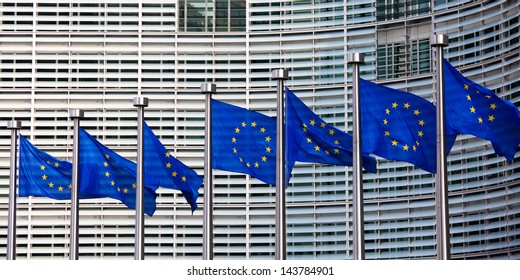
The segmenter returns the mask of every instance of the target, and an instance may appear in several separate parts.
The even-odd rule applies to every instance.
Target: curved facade
[[[60,158],[72,160],[72,131],[67,109],[78,108],[86,111],[82,126],[110,148],[131,160],[136,158],[136,112],[131,99],[139,94],[151,100],[145,114],[147,122],[172,154],[199,173],[203,174],[204,97],[200,92],[200,83],[211,82],[217,84],[216,99],[274,116],[276,84],[271,78],[271,70],[282,67],[289,70],[290,78],[286,83],[301,99],[326,121],[348,132],[352,130],[350,69],[346,65],[346,53],[364,53],[366,63],[361,66],[361,77],[392,87],[408,91],[432,100],[434,55],[429,40],[433,33],[448,34],[450,41],[444,56],[467,77],[493,90],[520,108],[520,63],[519,20],[520,4],[516,1],[449,1],[339,0],[249,1],[232,0],[98,1],[35,1],[13,0],[0,2],[0,121],[4,123],[14,118],[23,122],[22,134],[38,147]],[[451,251],[454,259],[493,258],[520,259],[520,153],[512,163],[494,154],[489,142],[469,135],[460,135],[449,156]],[[434,176],[409,164],[378,158],[378,174],[364,173],[366,259],[435,258],[435,221]],[[287,195],[288,259],[352,259],[352,186],[351,167],[298,163],[294,169]],[[215,259],[274,259],[274,188],[246,175],[214,170]],[[179,259],[200,259],[202,255],[202,193],[199,208],[192,216],[189,206],[179,192],[160,189],[156,214],[145,221],[146,258]],[[80,208],[79,258],[134,258],[134,211],[111,199],[82,200]],[[45,198],[18,198],[17,258],[68,258],[70,204]],[[0,132],[0,257],[6,253],[10,131],[3,128]]]

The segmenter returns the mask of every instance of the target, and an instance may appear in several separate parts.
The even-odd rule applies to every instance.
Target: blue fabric
[[[268,184],[276,184],[276,120],[259,113],[212,99],[212,162],[213,168],[240,173],[248,174]]]
[[[122,157],[106,147],[99,142],[84,130],[80,129],[79,168],[79,183],[80,193],[85,193],[102,197],[109,197],[120,201],[125,204],[128,208],[135,209],[136,197],[136,178],[135,173],[136,167],[135,163]],[[152,216],[156,209],[156,194],[154,188],[147,187],[145,182],[144,195],[144,213],[150,216]]]
[[[320,163],[347,166],[351,166],[353,161],[353,139],[351,135],[328,124],[303,103],[289,88],[286,88],[286,123],[288,155],[288,161],[294,161]],[[363,155],[362,162],[364,168],[369,172],[376,173],[376,159],[367,155]]]
[[[454,130],[461,134],[470,134],[490,141],[496,153],[512,161],[514,158],[517,148],[520,143],[520,113],[518,109],[515,105],[508,101],[499,97],[492,91],[471,81],[458,72],[447,60],[444,60],[444,70],[446,119],[449,126]]]
[[[32,196],[47,197],[58,200],[71,200],[72,165],[70,162],[59,160],[34,146],[24,137],[20,134],[19,169],[19,196],[22,197]],[[84,193],[79,193],[79,199],[100,197],[99,195]]]
[[[198,190],[203,183],[202,177],[197,174],[196,172],[185,165],[170,154],[146,123],[144,126],[144,174],[145,186],[156,188],[160,187],[178,190],[180,190],[188,203],[190,204],[192,212],[197,209],[197,199],[199,195]]]
[[[436,173],[436,108],[432,103],[420,97],[410,93],[390,88],[360,79],[360,92],[362,135],[362,144],[363,152],[377,155],[387,159],[405,161],[431,173]],[[449,153],[456,138],[456,133],[447,128],[446,146]]]

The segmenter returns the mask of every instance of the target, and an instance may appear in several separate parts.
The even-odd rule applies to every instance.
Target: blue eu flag
[[[102,197],[109,197],[120,201],[130,208],[135,210],[136,196],[136,175],[135,177],[136,164],[122,157],[106,147],[99,142],[84,130],[80,128],[79,167],[79,183],[80,193],[85,193]],[[156,209],[156,195],[155,190],[145,186],[144,191],[144,211],[147,215],[152,216]]]
[[[212,163],[214,168],[229,171],[248,174],[268,184],[276,184],[276,120],[262,114],[218,101],[212,99]]]
[[[303,103],[289,88],[285,88],[286,98],[286,135],[288,159],[290,161],[311,162],[338,165],[351,166],[353,159],[353,140],[351,135],[328,124]],[[367,155],[363,155],[363,166],[368,172],[376,173],[376,159]]]
[[[192,212],[197,209],[197,199],[199,195],[198,190],[202,183],[202,178],[196,172],[185,165],[170,154],[146,123],[144,125],[144,163],[145,185],[157,188],[158,187],[180,190],[188,203],[191,205]]]
[[[496,153],[512,161],[514,158],[517,148],[520,143],[520,113],[517,107],[510,102],[497,96],[494,92],[473,82],[462,75],[446,60],[444,60],[444,73],[446,108],[446,118],[448,125],[460,134],[470,134],[490,141]]]
[[[377,155],[387,159],[405,161],[431,173],[436,173],[436,108],[432,103],[420,97],[410,93],[390,88],[360,79],[360,92],[362,128],[362,143],[363,151]],[[448,128],[446,142],[448,152],[451,148],[457,135]]]
[[[72,164],[70,162],[59,160],[43,151],[38,149],[33,145],[24,137],[20,134],[19,182],[19,194],[21,197],[34,196],[47,197],[58,200],[67,200],[71,199]],[[79,193],[79,199],[101,197],[95,194]]]

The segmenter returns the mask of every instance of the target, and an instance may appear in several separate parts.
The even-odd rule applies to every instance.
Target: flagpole
[[[144,260],[144,252],[145,254],[144,245],[144,107],[148,107],[148,98],[144,97],[135,97],[133,100],[133,106],[137,108],[138,119],[137,122],[137,158],[136,163],[137,167],[136,182],[136,214],[135,237],[135,247],[134,260]]]
[[[204,189],[203,222],[203,260],[213,260],[213,188],[212,157],[212,122],[211,118],[212,114],[212,110],[211,95],[216,92],[216,84],[206,83],[201,84],[201,93],[205,94],[205,130],[204,153]]]
[[[436,187],[435,191],[436,195],[436,227],[437,259],[446,260],[450,260],[450,245],[449,222],[449,207],[448,196],[447,173],[447,161],[446,132],[446,121],[444,83],[443,48],[448,45],[448,36],[443,34],[432,35],[431,41],[431,45],[436,48],[436,99],[436,126],[437,162]]]
[[[284,69],[276,69],[272,71],[272,79],[277,80],[277,116],[276,147],[277,151],[276,158],[276,192],[275,215],[275,256],[276,260],[285,260],[287,255],[286,248],[286,166],[285,148],[284,146],[285,140],[285,112],[284,81],[288,79],[288,71]]]
[[[79,109],[70,109],[69,112],[69,116],[73,121],[73,149],[72,176],[71,207],[71,214],[70,237],[70,245],[69,260],[78,260],[78,252],[79,246],[78,242],[79,236],[79,167],[79,139],[80,119],[84,117],[84,112]]]
[[[7,122],[7,128],[12,130],[11,131],[10,164],[9,191],[8,216],[8,230],[7,251],[6,260],[16,260],[16,219],[17,197],[17,149],[18,131],[21,127],[21,122],[13,120]]]
[[[362,167],[361,116],[359,81],[359,65],[364,63],[364,54],[358,53],[347,54],[347,63],[352,64],[353,74],[352,82],[353,86],[353,190],[354,226],[353,237],[354,241],[353,246],[353,258],[356,260],[361,260],[365,259],[364,222],[363,188],[362,181],[363,183]]]

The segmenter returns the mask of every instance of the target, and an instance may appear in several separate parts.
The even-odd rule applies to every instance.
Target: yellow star
[[[307,127],[304,123],[302,129],[303,132],[307,132]]]
[[[467,90],[469,89],[469,86],[466,84],[464,84],[464,89]]]
[[[171,164],[169,161],[166,165],[167,168],[171,168]]]
[[[316,145],[315,147],[315,151],[320,151],[320,147]]]
[[[54,186],[55,185],[51,182],[48,184],[50,188],[53,188]]]
[[[252,122],[251,125],[251,127],[256,127],[257,123],[256,125],[256,122]]]
[[[168,152],[166,152],[165,155],[165,157],[169,158],[170,157],[170,153]]]
[[[105,172],[105,176],[108,177],[110,176],[110,174],[107,170],[107,172]]]
[[[246,123],[244,122],[241,123],[242,127],[246,127]]]
[[[177,172],[175,171],[173,172],[172,173],[172,177],[177,177]]]
[[[232,137],[232,142],[235,143],[236,143],[236,138],[234,137]]]
[[[475,113],[476,111],[477,110],[473,107],[472,107],[470,108],[469,108],[472,113]]]
[[[414,145],[413,147],[412,145],[413,151],[415,151],[417,150],[417,147]]]
[[[306,138],[307,142],[308,143],[312,143],[312,142],[311,138]]]
[[[125,187],[123,191],[125,194],[128,193],[128,189],[126,188]]]
[[[133,189],[136,189],[136,183],[133,183],[132,186]]]
[[[270,136],[266,136],[268,137],[265,137],[265,141],[268,142],[272,141],[271,140]]]
[[[260,132],[265,133],[266,130],[263,126],[260,130]]]
[[[334,129],[330,129],[329,132],[330,135],[334,135],[335,133]]]
[[[70,183],[68,186],[68,189],[72,189],[72,185]]]
[[[415,111],[414,109],[414,114],[418,116],[420,113],[420,112],[417,108]]]
[[[418,134],[419,137],[423,137],[424,134],[423,131],[419,131]]]
[[[326,124],[323,122],[321,122],[321,127],[324,128],[326,127]]]
[[[55,167],[59,167],[59,163],[57,161],[54,165]]]
[[[468,95],[466,96],[468,101],[471,101],[471,97],[472,96]]]
[[[325,154],[328,155],[331,153],[327,150],[325,150]]]
[[[390,110],[389,109],[385,109],[386,114],[389,115],[390,114]]]
[[[385,131],[385,136],[390,136],[390,132],[389,131]]]
[[[339,154],[339,149],[334,149],[334,153],[337,154]]]
[[[240,130],[237,126],[235,129],[235,133],[240,133]]]
[[[490,103],[490,108],[494,110],[498,107],[495,105],[497,104],[493,103],[491,105]]]
[[[408,151],[409,150],[409,146],[408,145],[404,145],[403,148],[403,150]]]
[[[408,109],[410,106],[410,104],[409,103],[405,103],[404,106],[404,108]]]
[[[397,146],[398,142],[394,139],[392,142],[392,146]]]
[[[242,162],[243,162],[243,160],[240,156],[239,161]]]
[[[63,187],[61,185],[58,187],[58,191],[63,191]]]
[[[115,182],[113,181],[111,181],[111,186],[114,186],[115,184]]]
[[[313,127],[315,124],[315,120],[310,120],[310,123]]]
[[[119,186],[117,189],[118,192],[121,192],[121,190]]]
[[[237,153],[237,150],[234,146],[233,151],[233,153]]]
[[[107,154],[105,154],[106,159],[109,159],[111,157]]]
[[[489,95],[484,96],[488,99],[490,99],[492,97]]]
[[[387,119],[384,119],[383,121],[384,125],[387,125],[388,123]]]
[[[420,126],[424,126],[425,124],[424,120],[419,120],[419,124]]]
[[[262,156],[262,161],[266,162],[267,158],[266,156]]]
[[[259,163],[257,162],[255,162],[254,166],[255,164],[255,168],[258,168],[259,167]]]
[[[480,117],[479,116],[478,121],[479,123],[483,123],[483,119]]]
[[[394,109],[398,107],[398,105],[395,101],[393,104],[392,102],[392,108],[394,108]]]
[[[334,140],[334,144],[339,145],[339,141],[338,140]]]
[[[495,118],[493,115],[489,115],[491,116],[488,116],[488,120],[492,122],[493,122]]]
[[[47,179],[47,175],[44,174],[42,177],[42,180],[46,180]]]
[[[45,170],[45,166],[43,165],[41,165],[40,168],[41,170]]]
[[[249,162],[245,164],[247,165],[245,166],[250,167],[251,166]]]
[[[105,161],[103,165],[106,167],[108,166],[108,163],[106,162]]]
[[[270,153],[271,149],[270,147],[266,147],[266,152]]]

